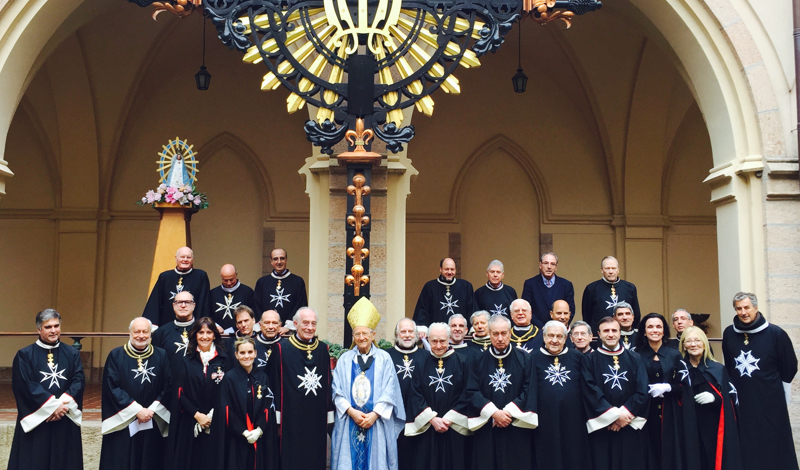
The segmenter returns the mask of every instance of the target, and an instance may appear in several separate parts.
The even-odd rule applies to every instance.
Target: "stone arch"
[[[48,169],[48,174],[53,192],[55,197],[55,208],[61,208],[61,194],[62,186],[60,168],[52,146],[39,116],[35,108],[27,98],[23,97],[20,103],[20,107],[27,117],[34,128],[36,133],[36,137],[40,148],[45,157],[45,162]]]
[[[449,220],[458,223],[458,205],[462,195],[463,185],[470,172],[486,158],[496,151],[502,151],[514,160],[523,170],[537,195],[540,217],[545,220],[549,220],[552,214],[550,207],[549,194],[544,178],[534,161],[523,148],[510,138],[502,134],[498,134],[487,141],[472,153],[462,166],[453,184],[449,204]]]

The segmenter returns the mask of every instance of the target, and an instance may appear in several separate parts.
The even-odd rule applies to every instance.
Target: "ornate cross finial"
[[[370,221],[369,217],[365,215],[365,208],[363,205],[363,197],[369,195],[370,191],[370,187],[366,185],[366,179],[363,174],[358,173],[353,178],[353,185],[347,186],[347,192],[355,197],[355,203],[353,209],[353,215],[347,217],[347,224],[355,227],[355,234],[352,240],[352,247],[347,248],[347,255],[353,259],[353,265],[351,269],[351,274],[346,276],[345,280],[346,284],[354,286],[354,296],[359,296],[361,286],[366,286],[369,282],[369,276],[363,275],[364,269],[361,261],[369,255],[369,250],[364,248],[365,240],[361,235],[362,231],[362,226],[368,225]]]

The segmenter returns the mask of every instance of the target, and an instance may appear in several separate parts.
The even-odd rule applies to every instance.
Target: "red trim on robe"
[[[717,441],[715,463],[715,470],[722,470],[722,463],[724,439],[724,424],[725,420],[724,415],[724,400],[720,391],[709,382],[708,383],[721,399],[720,416],[717,433]]]

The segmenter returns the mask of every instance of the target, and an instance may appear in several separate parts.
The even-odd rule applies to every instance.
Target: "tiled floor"
[[[83,419],[87,421],[97,421],[101,420],[101,385],[97,384],[88,384],[84,393],[83,408]],[[7,381],[0,384],[0,421],[15,421],[17,416],[16,405],[11,386]]]

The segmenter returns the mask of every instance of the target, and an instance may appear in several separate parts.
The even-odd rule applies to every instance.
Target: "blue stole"
[[[374,381],[375,361],[364,373],[364,377],[358,362],[358,353],[352,365],[350,398],[351,406],[364,413],[370,413],[373,409]],[[349,420],[349,438],[351,454],[351,460],[354,470],[369,470],[369,463],[370,447],[373,427],[364,429],[357,425],[353,420]]]

